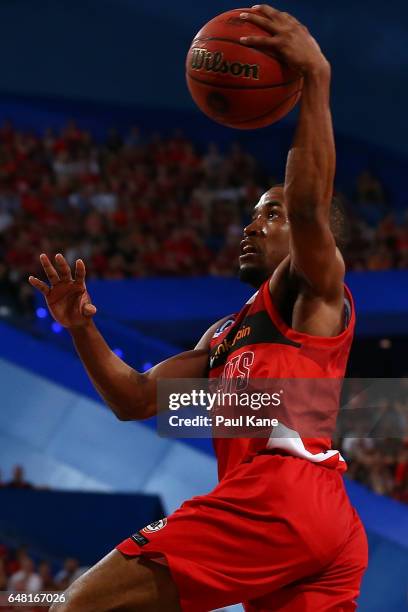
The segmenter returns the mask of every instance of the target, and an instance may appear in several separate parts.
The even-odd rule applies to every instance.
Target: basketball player
[[[86,290],[84,262],[77,260],[74,279],[62,254],[56,256],[54,266],[45,254],[40,257],[51,286],[31,277],[29,282],[44,294],[53,317],[70,330],[78,352],[95,387],[120,420],[145,419],[156,413],[156,382],[158,378],[195,378],[220,375],[228,365],[246,356],[251,378],[343,377],[352,340],[355,318],[351,296],[343,284],[344,265],[331,224],[331,206],[335,168],[335,151],[329,103],[330,67],[315,40],[295,18],[262,4],[258,15],[249,13],[240,17],[264,28],[265,36],[248,38],[241,43],[276,53],[285,63],[302,74],[304,80],[299,119],[292,148],[289,153],[284,187],[271,188],[255,206],[252,222],[245,228],[240,261],[241,278],[259,289],[251,303],[246,304],[237,316],[230,316],[214,324],[199,341],[196,348],[165,361],[142,375],[125,364],[109,349],[91,319],[96,311]],[[345,493],[341,473],[345,465],[338,451],[330,448],[330,440],[305,440],[299,437],[293,445],[271,439],[215,439],[220,481],[212,492],[185,502],[175,513],[124,541],[68,589],[66,603],[51,607],[64,612],[101,612],[110,610],[203,612],[243,601],[246,611],[313,612],[355,611],[361,580],[367,564],[367,545],[364,530]],[[242,326],[252,327],[261,321],[264,338],[251,338],[252,332],[234,345],[232,340]],[[217,358],[217,346],[227,337],[231,344],[223,359]]]

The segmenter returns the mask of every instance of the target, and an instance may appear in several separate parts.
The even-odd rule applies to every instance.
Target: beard
[[[258,289],[269,277],[270,275],[264,268],[255,266],[244,265],[240,267],[239,272],[239,279],[243,282],[252,286]]]

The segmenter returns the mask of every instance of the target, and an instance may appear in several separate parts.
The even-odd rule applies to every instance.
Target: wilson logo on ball
[[[191,51],[191,59],[190,66],[192,70],[219,73],[224,74],[228,73],[236,77],[241,77],[249,79],[259,80],[259,64],[244,64],[238,61],[234,61],[232,62],[224,59],[224,54],[221,52],[211,52],[204,48],[193,48]]]

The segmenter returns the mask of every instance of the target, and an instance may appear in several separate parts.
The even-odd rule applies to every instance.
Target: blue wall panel
[[[142,527],[163,517],[164,510],[158,496],[137,494],[118,494],[58,492],[23,490],[6,490],[0,490],[0,534],[9,539],[21,542],[43,557],[62,560],[67,557],[77,557],[82,565],[92,565],[111,550],[121,541]]]
[[[132,321],[149,334],[176,343],[187,336],[198,339],[208,326],[221,317],[239,310],[254,290],[233,278],[209,278],[165,279],[143,279],[131,281],[92,281],[87,284],[95,303],[103,314],[124,321]],[[347,275],[346,280],[352,291],[356,305],[358,333],[369,335],[400,333],[408,333],[408,272],[404,270],[381,272],[352,272]]]
[[[14,465],[21,464],[26,468],[27,479],[38,486],[49,486],[58,489],[160,493],[167,512],[174,510],[187,498],[210,490],[216,484],[216,468],[212,457],[195,448],[185,446],[178,441],[158,437],[153,428],[137,422],[121,422],[103,405],[76,393],[78,389],[71,391],[0,358],[0,388],[4,389],[0,422],[0,466],[3,478],[7,480]],[[61,353],[61,360],[65,359],[66,385],[77,382],[70,366],[76,359],[67,353]],[[58,349],[50,347],[48,356],[43,355],[41,363],[58,361]],[[7,341],[17,345],[21,337],[17,334],[7,336]],[[54,374],[51,368],[47,375],[51,380]],[[19,343],[20,351],[24,350],[24,343]],[[193,464],[196,468],[190,473]]]
[[[370,553],[368,570],[364,576],[358,610],[362,612],[405,612],[408,608],[407,594],[408,586],[408,576],[407,572],[408,562],[408,550],[369,532],[368,536]]]

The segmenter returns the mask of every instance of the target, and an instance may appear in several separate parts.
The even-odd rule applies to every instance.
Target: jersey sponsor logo
[[[215,352],[211,359],[213,359],[226,352],[233,348],[238,341],[250,335],[251,331],[251,327],[247,325],[246,326],[240,327],[236,333],[231,340],[227,337],[216,347]]]
[[[251,331],[251,326],[247,325],[239,329],[233,340],[231,344],[232,348],[236,343],[236,342],[250,335]]]
[[[219,326],[215,332],[212,337],[214,339],[218,337],[228,328],[235,322],[235,319],[231,318],[230,318],[221,325]]]
[[[153,522],[142,529],[142,531],[149,533],[156,532],[160,530],[166,526],[167,522],[167,518],[166,518]]]
[[[223,365],[234,351],[246,346],[265,343],[286,345],[298,348],[302,345],[285,337],[274,324],[266,311],[260,311],[252,315],[246,316],[238,329],[232,328],[220,343],[212,348],[209,363],[210,369]]]

